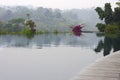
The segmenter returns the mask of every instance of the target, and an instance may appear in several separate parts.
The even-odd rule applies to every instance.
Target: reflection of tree
[[[95,48],[95,52],[101,52],[102,48],[103,49],[103,53],[105,57],[107,55],[110,54],[110,52],[113,48],[113,52],[120,50],[120,38],[112,38],[106,37],[105,37],[103,42],[103,40],[99,41],[98,46]]]
[[[100,52],[102,49],[104,45],[103,41],[101,40],[100,40],[96,49],[95,48],[95,52]]]
[[[114,39],[113,43],[114,45],[113,44],[114,52],[120,50],[120,38],[116,39]]]
[[[34,38],[34,34],[32,33],[28,33],[30,34],[25,34],[25,36],[29,39],[30,39]]]

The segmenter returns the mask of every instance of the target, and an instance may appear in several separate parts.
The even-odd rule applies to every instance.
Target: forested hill
[[[94,30],[92,29],[96,30],[95,27],[96,23],[99,22],[98,16],[94,9],[90,8],[92,9],[79,9],[65,10],[55,9],[39,7],[37,8],[30,8],[22,6],[18,6],[16,7],[0,7],[0,28],[2,23],[3,24],[4,24],[9,22],[14,19],[23,18],[24,20],[27,19],[27,15],[25,14],[30,14],[30,18],[35,21],[36,25],[37,25],[37,29],[48,31],[58,30],[61,31],[65,31],[70,30],[69,26],[80,24],[85,24],[85,28],[83,29],[88,30]]]

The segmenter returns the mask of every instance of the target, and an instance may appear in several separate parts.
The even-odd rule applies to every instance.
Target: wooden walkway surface
[[[116,52],[104,57],[103,58],[96,61],[94,62],[96,63],[94,63],[89,66],[84,69],[86,70],[84,70],[77,76],[73,79],[71,80],[120,80],[120,51],[119,51],[117,52]]]

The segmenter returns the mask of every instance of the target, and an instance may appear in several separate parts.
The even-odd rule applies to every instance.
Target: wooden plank
[[[102,58],[96,61],[88,67],[77,76],[72,79],[73,80],[120,80],[120,51],[116,52],[104,57],[105,58]]]

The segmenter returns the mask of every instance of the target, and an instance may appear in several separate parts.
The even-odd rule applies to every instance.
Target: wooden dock
[[[86,70],[81,71],[79,75],[73,78],[72,80],[120,80],[120,51],[119,51],[117,52],[116,52],[104,57],[103,58],[96,61],[94,62],[96,63],[94,63],[89,66],[84,69]]]

